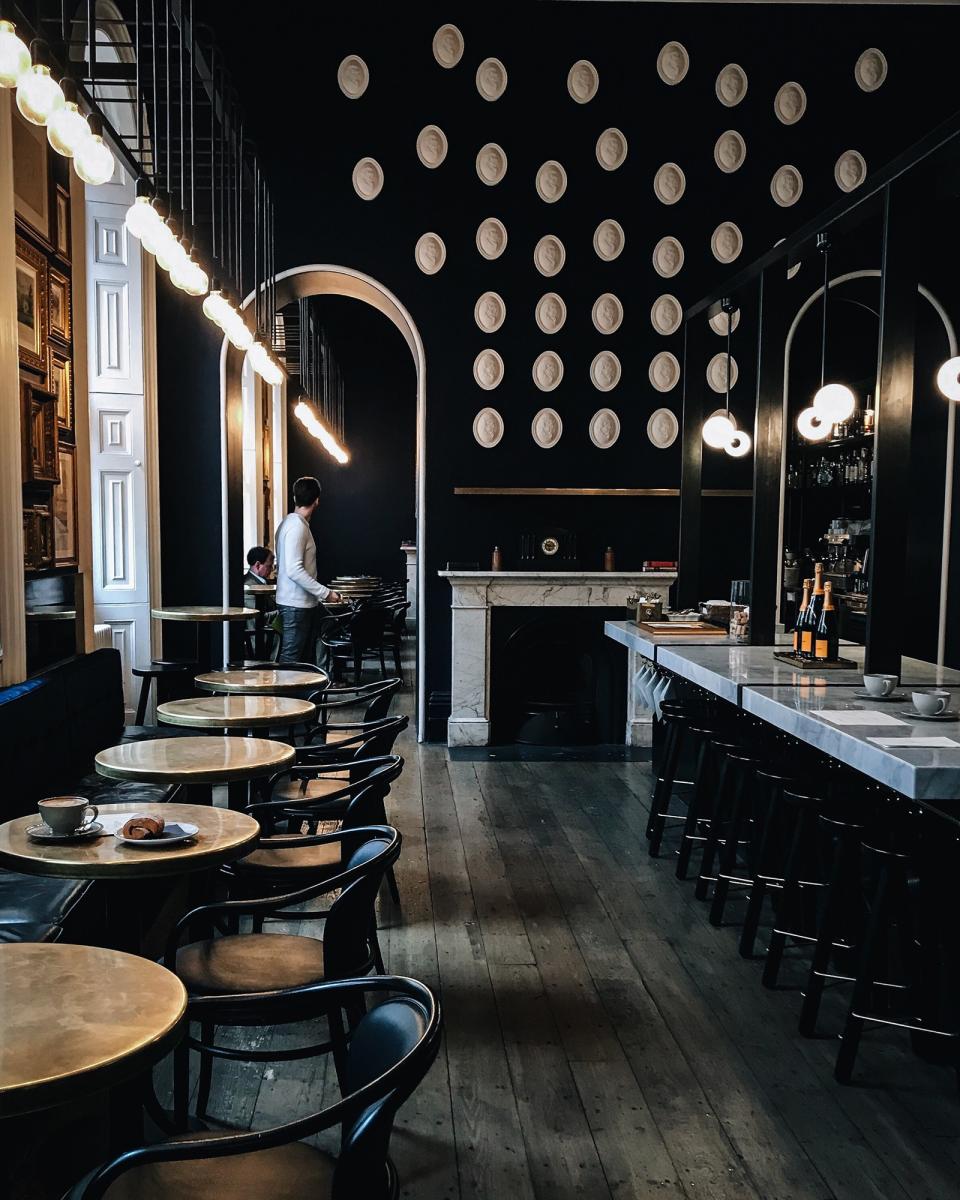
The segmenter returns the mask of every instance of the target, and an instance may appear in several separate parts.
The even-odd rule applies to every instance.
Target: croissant
[[[162,817],[153,817],[145,815],[137,815],[129,819],[123,826],[121,831],[123,836],[130,839],[137,840],[156,838],[162,834],[165,824]]]

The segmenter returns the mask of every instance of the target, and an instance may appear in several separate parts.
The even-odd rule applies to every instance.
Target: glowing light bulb
[[[831,383],[825,385],[818,390],[813,399],[813,407],[823,419],[836,424],[844,421],[851,417],[856,407],[856,398],[851,389],[845,385],[836,383]]]
[[[51,147],[65,157],[72,158],[84,140],[91,135],[85,116],[80,112],[77,103],[68,100],[63,107],[52,114],[47,122],[47,138]]]
[[[295,415],[308,432],[319,441],[324,448],[341,466],[349,461],[349,456],[305,402],[300,400],[294,410]]]
[[[184,268],[176,272],[177,276],[181,281],[178,286],[189,295],[196,297],[205,296],[209,288],[209,280],[207,274],[190,255]]]
[[[702,434],[705,444],[712,448],[719,449],[725,448],[736,433],[736,424],[732,416],[723,409],[718,409],[707,418],[703,425]]]
[[[797,418],[797,428],[799,432],[806,440],[816,442],[825,440],[830,436],[832,429],[832,420],[828,419],[811,406],[803,410]]]
[[[17,82],[17,107],[25,119],[38,126],[44,126],[53,113],[64,107],[65,97],[60,85],[52,77],[49,67],[42,64],[35,64],[20,76]]]
[[[273,386],[279,386],[283,381],[283,372],[277,363],[272,357],[268,355],[261,374],[267,384]]]
[[[960,357],[954,357],[944,362],[938,370],[936,379],[938,388],[947,399],[960,401]]]
[[[90,186],[100,186],[109,182],[113,177],[115,169],[115,157],[101,135],[92,133],[77,146],[74,156],[74,168],[81,179]]]
[[[17,86],[20,79],[31,67],[31,57],[28,47],[16,33],[14,25],[9,20],[0,20],[0,88],[12,88]]]
[[[225,331],[232,345],[241,352],[246,352],[254,345],[253,335],[240,313],[234,311],[225,326]]]
[[[125,225],[129,233],[134,237],[141,240],[148,231],[155,229],[162,223],[158,213],[147,196],[138,196],[133,204],[129,207],[125,216]]]
[[[225,322],[229,319],[230,307],[221,291],[217,289],[209,292],[204,300],[202,308],[204,315],[221,329],[225,328]]]
[[[741,458],[745,456],[750,452],[752,445],[752,440],[746,432],[740,431],[736,431],[728,442],[724,447],[725,452],[730,456],[736,458]]]

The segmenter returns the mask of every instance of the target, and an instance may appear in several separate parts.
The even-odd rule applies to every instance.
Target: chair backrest
[[[370,934],[375,925],[375,902],[385,871],[399,858],[400,846],[399,835],[394,834],[395,841],[391,842],[384,836],[373,836],[359,842],[342,865],[342,872],[365,868],[359,877],[345,887],[330,907],[324,926],[324,974],[327,979],[343,979],[362,971],[370,957]]]
[[[399,767],[393,769],[387,768],[380,768],[371,774],[367,785],[354,792],[340,822],[340,830],[348,830],[367,825],[386,824],[385,800],[390,790],[390,784],[401,774],[403,761],[398,757]]]
[[[409,726],[409,718],[405,714],[393,718],[383,719],[381,725],[368,733],[358,745],[352,756],[356,760],[391,755],[398,736]],[[362,778],[363,774],[355,775],[351,768],[351,780]]]
[[[395,678],[384,680],[380,687],[372,693],[364,712],[364,723],[381,719],[387,716],[393,696],[402,685],[402,680]]]

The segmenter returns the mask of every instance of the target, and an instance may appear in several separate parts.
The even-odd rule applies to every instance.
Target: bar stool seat
[[[174,694],[177,684],[186,685],[198,671],[198,662],[187,660],[151,660],[147,668],[132,668],[132,674],[142,680],[135,721],[136,725],[143,726],[153,681],[157,681],[157,703],[167,700],[177,698]]]
[[[717,734],[715,726],[703,724],[691,724],[688,728],[692,734],[701,740],[695,775],[695,784],[686,816],[676,870],[676,877],[685,880],[694,848],[699,844],[706,842],[713,815],[722,769],[722,763],[727,752],[739,752],[744,747],[738,739]]]

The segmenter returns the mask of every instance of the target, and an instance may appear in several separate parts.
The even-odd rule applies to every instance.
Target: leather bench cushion
[[[91,886],[89,881],[65,879],[51,876],[32,876],[0,869],[0,925],[9,926],[40,923],[63,924],[83,896]]]
[[[167,802],[175,788],[170,786],[137,781],[114,781],[92,772],[80,779],[75,789],[76,794],[82,795],[95,805],[115,804],[128,804],[132,806]]]
[[[21,923],[13,925],[6,925],[0,924],[0,944],[28,942],[51,942],[59,940],[62,930],[58,925],[42,923]]]

